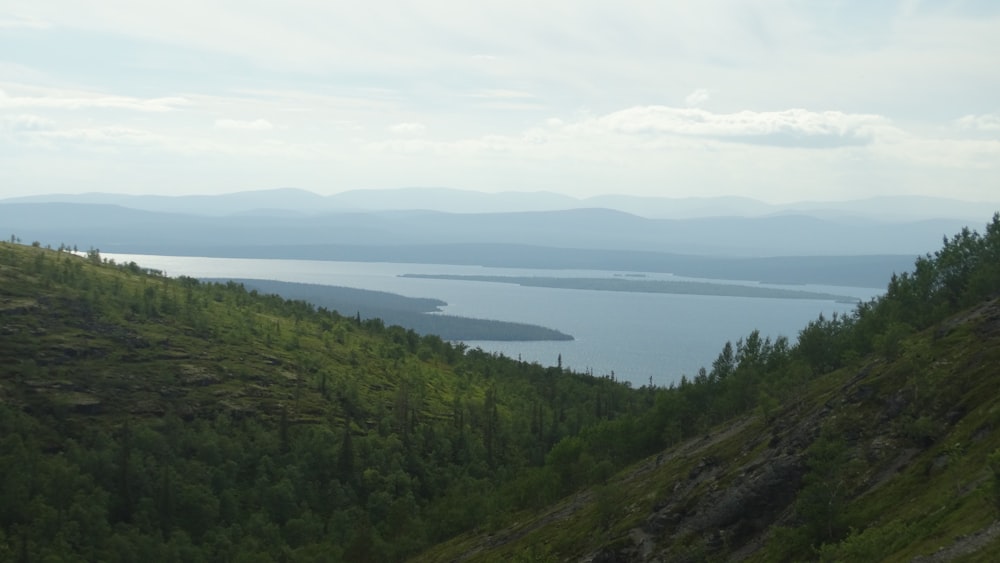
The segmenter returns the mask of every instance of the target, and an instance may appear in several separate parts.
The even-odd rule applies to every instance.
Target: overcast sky
[[[849,199],[890,194],[940,195],[975,201],[1000,201],[1000,2],[993,0],[946,1],[808,0],[599,2],[572,0],[477,2],[169,0],[4,0],[0,5],[0,197],[56,192],[211,193],[293,186],[327,194],[353,189],[438,186],[495,192],[548,190],[582,197],[606,193],[673,196],[742,195],[773,202]]]

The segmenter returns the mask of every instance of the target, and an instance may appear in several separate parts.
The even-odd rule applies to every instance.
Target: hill
[[[1000,214],[983,235],[965,230],[945,242],[943,249],[918,259],[914,272],[892,277],[886,295],[859,307],[853,316],[818,320],[803,329],[796,344],[787,355],[779,345],[747,338],[692,381],[661,392],[654,407],[635,428],[658,435],[649,444],[667,443],[615,475],[485,533],[466,534],[421,555],[420,561],[506,560],[615,562],[620,561],[994,561],[1000,544],[1000,273]],[[610,446],[601,429],[593,429],[576,438],[579,455],[594,455]],[[739,399],[753,403],[753,407],[724,407]]]
[[[944,324],[908,338],[897,358],[872,357],[827,375],[772,406],[747,413],[639,461],[615,476],[487,533],[468,534],[430,551],[417,561],[493,561],[529,554],[537,561],[849,561],[992,561],[1000,548],[1000,396],[997,391],[1000,362],[1000,303],[995,299],[948,319]]]
[[[115,265],[93,250],[86,255],[0,243],[0,560],[202,561],[583,560],[593,561],[808,560],[989,560],[1000,543],[1000,410],[997,377],[1000,360],[1000,213],[981,234],[966,228],[889,282],[885,295],[858,306],[852,315],[816,319],[801,330],[796,341],[763,339],[757,331],[724,346],[709,368],[668,388],[629,386],[448,345],[439,339],[254,292],[236,283],[216,284],[168,278],[133,263]]]
[[[4,242],[0,250],[0,560],[97,560],[396,561],[506,511],[496,490],[519,483],[529,468],[541,466],[551,445],[598,420],[649,408],[638,392],[623,384],[469,350],[374,319],[359,321],[308,304],[250,291],[237,283],[203,283],[190,278],[171,279],[132,263],[115,265],[93,250],[83,257],[67,252]]]

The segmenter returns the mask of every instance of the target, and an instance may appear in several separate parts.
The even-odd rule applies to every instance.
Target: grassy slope
[[[525,514],[517,524],[489,535],[468,534],[424,553],[417,561],[491,560],[645,560],[686,561],[732,559],[758,561],[814,559],[907,561],[942,550],[935,560],[990,561],[1000,547],[1000,530],[987,456],[1000,448],[1000,304],[995,300],[949,319],[942,325],[909,338],[897,359],[869,358],[818,379],[773,417],[747,416],[629,467],[602,485],[577,494],[537,514]],[[796,552],[796,533],[809,523],[808,493],[817,493],[836,510],[833,523],[820,514],[820,524],[837,528],[821,549],[818,542],[801,542]],[[827,468],[814,469],[822,437],[842,447],[838,461]]]
[[[69,275],[90,278],[74,288],[44,280],[47,275],[0,265],[0,309],[4,314],[4,345],[0,352],[0,361],[16,383],[4,382],[5,400],[23,406],[61,406],[80,413],[126,413],[158,416],[171,409],[189,415],[218,410],[249,411],[273,415],[286,408],[297,421],[327,416],[330,406],[317,391],[317,354],[324,354],[329,388],[336,389],[352,380],[362,382],[357,388],[360,403],[391,403],[390,372],[413,366],[390,360],[382,353],[387,344],[344,320],[333,323],[325,332],[258,303],[233,303],[228,292],[203,287],[191,293],[190,311],[173,315],[166,301],[185,303],[189,298],[184,288],[172,280],[108,268],[93,267],[77,257],[7,245],[6,252],[32,253],[43,259],[43,267],[64,269]],[[440,417],[452,399],[437,379],[447,376],[448,370],[432,370],[432,364],[419,366],[429,371],[427,415]],[[132,306],[142,307],[147,297],[160,312],[150,317]],[[104,305],[94,306],[92,300],[104,301]]]

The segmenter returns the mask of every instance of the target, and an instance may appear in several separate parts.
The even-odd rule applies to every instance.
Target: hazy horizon
[[[776,204],[745,196],[686,197],[601,194],[586,198],[546,191],[514,191],[492,192],[435,187],[419,187],[355,190],[324,194],[300,188],[289,187],[213,194],[126,194],[110,192],[51,193],[0,198],[0,204],[56,202],[117,205],[141,210],[223,216],[256,213],[286,212],[309,215],[343,212],[412,211],[424,210],[451,213],[498,213],[554,211],[590,208],[612,210],[652,219],[692,219],[714,217],[769,217],[793,214],[829,219],[858,218],[890,222],[938,219],[961,219],[970,221],[969,227],[976,228],[995,211],[1000,211],[1000,201],[971,201],[935,196],[876,196],[842,201],[800,201]]]

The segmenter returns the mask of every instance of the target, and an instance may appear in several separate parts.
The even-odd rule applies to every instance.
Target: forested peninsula
[[[532,324],[455,316],[439,313],[447,302],[432,298],[413,298],[387,292],[318,284],[311,284],[255,279],[233,279],[249,290],[267,294],[276,294],[288,299],[301,300],[318,307],[323,307],[346,316],[356,315],[363,319],[379,319],[387,325],[398,325],[422,335],[435,335],[447,341],[562,341],[573,340],[573,336],[557,330]]]

